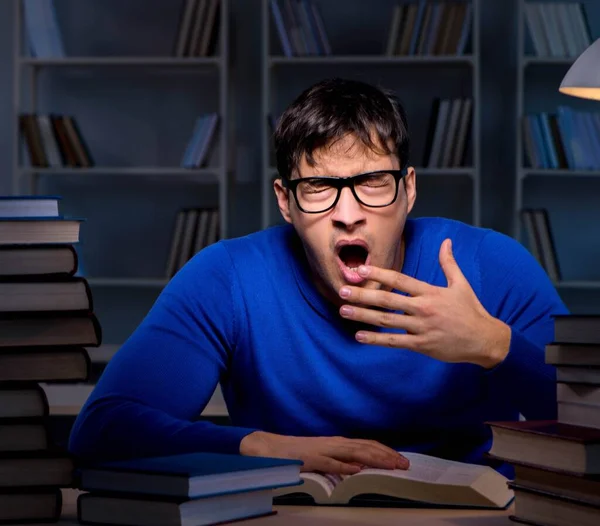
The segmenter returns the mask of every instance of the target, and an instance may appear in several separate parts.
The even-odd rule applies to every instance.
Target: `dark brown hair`
[[[404,109],[396,96],[391,92],[361,81],[333,78],[324,80],[310,87],[300,94],[284,112],[279,119],[274,135],[274,140],[277,168],[280,176],[289,179],[297,168],[304,154],[309,164],[314,165],[313,151],[351,133],[357,136],[362,143],[373,151],[384,154],[397,154],[401,169],[408,165],[409,159],[410,142],[406,114]]]

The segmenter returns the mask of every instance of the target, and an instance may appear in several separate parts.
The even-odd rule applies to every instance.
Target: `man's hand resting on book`
[[[377,326],[407,330],[406,334],[385,332],[358,331],[355,338],[362,343],[415,350],[442,361],[472,363],[489,369],[502,362],[508,353],[511,337],[511,330],[509,326],[489,314],[480,302],[453,256],[450,239],[446,239],[440,248],[439,261],[448,283],[447,287],[434,286],[393,270],[363,265],[358,269],[359,275],[385,286],[380,290],[351,286],[345,286],[340,289],[340,296],[350,303],[340,307],[340,314],[345,318]],[[408,296],[394,292],[391,290],[406,292]],[[385,311],[400,311],[404,314],[397,314]],[[368,307],[379,307],[387,310],[372,309]]]
[[[409,461],[399,453],[373,440],[350,439],[339,437],[298,437],[279,435],[260,431],[256,431],[244,437],[240,444],[240,451],[241,455],[297,459],[304,461],[301,471],[316,471],[349,475],[359,472],[362,466],[385,469],[408,469]]]

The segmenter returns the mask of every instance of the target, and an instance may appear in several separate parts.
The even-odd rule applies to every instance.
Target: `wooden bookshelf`
[[[191,57],[185,58],[162,56],[134,57],[122,57],[71,57],[44,59],[32,57],[18,57],[19,65],[36,68],[65,67],[77,67],[81,68],[94,67],[185,67],[196,68],[202,66],[213,67],[220,67],[221,63],[221,57]]]
[[[268,57],[268,62],[271,66],[284,65],[304,65],[327,64],[374,65],[428,65],[438,64],[462,66],[474,66],[476,57],[468,55],[455,56],[435,55],[402,56],[366,55],[354,55],[346,56],[342,55],[330,56],[300,56],[296,57],[274,56]]]

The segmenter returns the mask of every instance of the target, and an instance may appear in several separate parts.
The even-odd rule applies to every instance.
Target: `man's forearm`
[[[205,421],[190,422],[173,417],[162,411],[132,401],[113,399],[99,399],[92,404],[77,422],[72,431],[69,443],[69,450],[78,457],[91,457],[95,460],[102,459],[168,455],[202,451],[221,453],[239,454],[239,446],[243,437],[256,430],[229,426],[221,426]]]

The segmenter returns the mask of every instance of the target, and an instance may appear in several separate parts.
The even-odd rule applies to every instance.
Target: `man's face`
[[[382,208],[370,208],[359,203],[349,188],[344,188],[335,207],[323,213],[309,214],[300,211],[291,192],[283,188],[280,181],[276,179],[275,188],[280,210],[285,220],[294,225],[303,243],[317,287],[322,294],[336,305],[342,305],[338,290],[345,284],[375,289],[381,287],[378,283],[367,281],[360,277],[355,270],[361,263],[399,270],[403,259],[402,235],[407,215],[413,207],[416,195],[414,170],[409,167],[408,174],[399,183],[397,200],[392,204]],[[399,161],[395,155],[380,155],[367,148],[351,134],[344,138],[313,153],[316,164],[311,167],[303,157],[294,177],[336,176],[346,177],[367,172],[390,169],[399,169]]]

